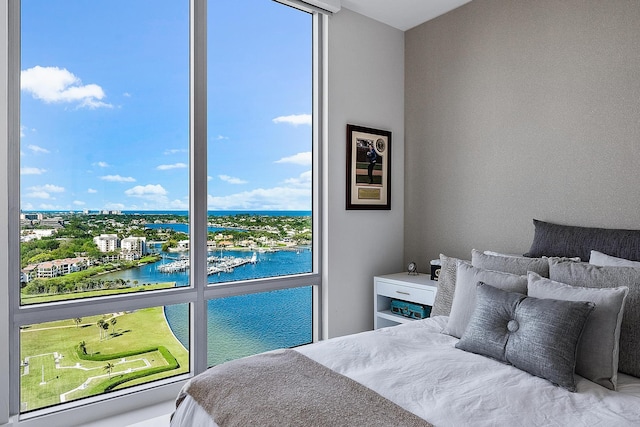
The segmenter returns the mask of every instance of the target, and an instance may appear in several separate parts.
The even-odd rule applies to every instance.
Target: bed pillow
[[[472,316],[476,303],[476,286],[478,282],[483,282],[495,287],[508,291],[526,294],[527,290],[527,277],[513,274],[489,270],[481,269],[464,262],[458,262],[457,266],[455,292],[447,325],[443,332],[454,337],[460,338],[464,332]]]
[[[444,316],[449,316],[455,291],[457,264],[459,259],[440,254],[441,270],[438,278],[437,291],[431,311],[430,317],[443,315]]]
[[[592,250],[590,254],[589,263],[593,265],[604,266],[632,267],[640,268],[640,262],[636,261],[632,261],[616,257],[611,256],[597,251]]]
[[[487,356],[512,365],[533,375],[543,378],[572,392],[576,390],[574,371],[578,344],[587,320],[594,307],[594,303],[583,301],[579,302],[532,298],[518,293],[504,291],[480,282],[477,286],[477,305],[468,327],[456,347],[463,350]]]
[[[640,326],[640,278],[640,268],[624,267],[595,266],[587,263],[579,263],[553,260],[550,261],[550,279],[559,282],[571,285],[592,288],[610,288],[624,286],[628,287],[629,291],[627,296],[620,330],[618,371],[640,378]]]
[[[584,260],[589,259],[591,249],[633,261],[640,261],[640,230],[607,229],[560,225],[541,221],[533,219],[535,229],[533,242],[529,251],[525,256],[536,257],[548,256],[553,257],[578,257]]]
[[[521,275],[526,275],[528,271],[533,271],[544,277],[548,277],[549,271],[548,260],[540,258],[533,258],[521,256],[506,256],[489,254],[473,249],[472,252],[472,265],[479,268],[504,272]]]
[[[615,390],[617,385],[620,328],[623,316],[625,299],[628,293],[628,287],[606,288],[600,289],[594,288],[576,287],[553,281],[542,277],[531,271],[528,275],[528,295],[532,297],[564,300],[571,301],[589,301],[595,304],[595,308],[587,321],[578,349],[576,364],[576,373],[588,379],[609,389]]]

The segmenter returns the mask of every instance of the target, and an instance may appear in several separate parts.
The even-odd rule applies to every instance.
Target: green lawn
[[[160,283],[127,287],[115,289],[89,291],[72,293],[52,294],[35,295],[21,294],[21,301],[23,305],[60,301],[83,298],[130,293],[149,291],[153,290],[166,289],[175,287],[175,282],[167,282],[165,283]]]
[[[122,384],[117,388],[121,388],[189,372],[189,357],[187,352],[172,334],[167,324],[161,306],[127,313],[119,313],[83,318],[81,323],[77,326],[73,319],[40,324],[22,328],[21,333],[21,362],[28,358],[28,366],[21,366],[21,393],[22,411],[28,411],[101,393],[109,379],[109,374],[105,367],[109,363],[113,364],[111,377],[115,378],[127,372],[132,372],[166,366],[168,362],[158,350],[124,358],[119,358],[100,362],[80,359],[77,349],[80,342],[84,340],[88,354],[97,353],[103,355],[164,345],[180,364],[177,369],[151,375]],[[100,330],[95,324],[101,319],[109,322],[114,316],[116,320],[115,328],[110,326],[106,337],[100,337]],[[86,383],[91,377],[96,377]]]

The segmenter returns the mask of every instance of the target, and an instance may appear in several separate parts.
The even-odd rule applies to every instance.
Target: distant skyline
[[[188,210],[189,60],[188,0],[157,0],[151,8],[148,2],[137,0],[92,1],[88,0],[22,0],[21,71],[21,210]],[[208,210],[311,210],[312,16],[270,0],[208,1]]]

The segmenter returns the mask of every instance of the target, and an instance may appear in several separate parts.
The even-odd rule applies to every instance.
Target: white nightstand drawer
[[[379,279],[377,283],[377,294],[397,299],[404,300],[427,305],[433,305],[435,297],[435,290],[424,288],[425,289],[400,285],[382,280]]]

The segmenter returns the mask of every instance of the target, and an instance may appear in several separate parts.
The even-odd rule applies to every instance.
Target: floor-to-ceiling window
[[[318,12],[268,0],[114,0],[23,0],[13,2],[9,17],[15,30],[10,33],[10,66],[20,87],[9,103],[20,109],[14,124],[20,135],[9,145],[20,165],[9,202],[19,206],[19,216],[10,227],[15,233],[12,261],[17,276],[9,291],[12,324],[11,359],[11,412],[27,419],[176,381],[224,361],[267,350],[310,343],[317,334],[319,285],[319,224],[318,173],[320,59]]]

